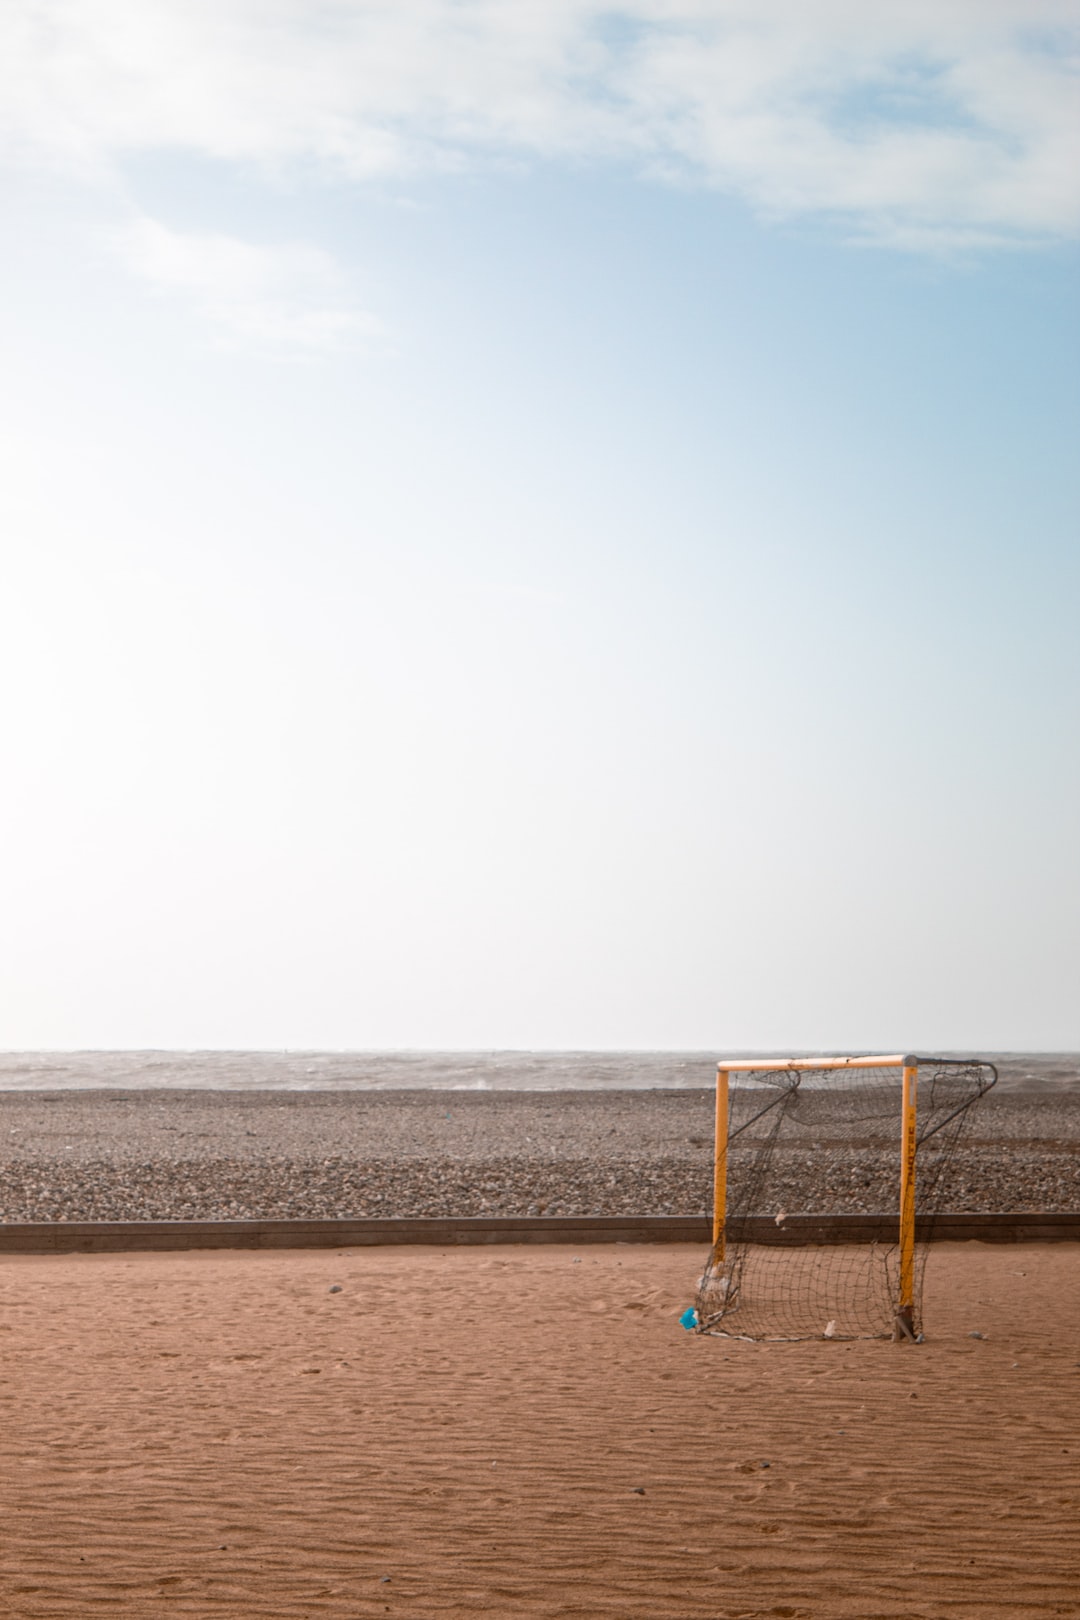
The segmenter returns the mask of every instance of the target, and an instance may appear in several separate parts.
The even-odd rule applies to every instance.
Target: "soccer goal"
[[[698,1332],[753,1339],[918,1337],[921,1329],[923,1272],[934,1215],[946,1207],[950,1169],[975,1104],[997,1082],[996,1068],[982,1060],[909,1056],[722,1060],[717,1075],[713,1246],[696,1301]],[[814,1213],[872,1215],[884,1236],[869,1243],[822,1242],[793,1248],[784,1228],[788,1215]]]

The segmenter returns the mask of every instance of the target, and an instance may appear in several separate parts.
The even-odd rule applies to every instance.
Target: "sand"
[[[826,1342],[765,1346],[698,1338],[677,1326],[703,1255],[683,1246],[0,1258],[0,1614],[26,1620],[55,1616],[340,1617],[577,1617],[581,1620],[741,1620],[762,1616],[976,1620],[1080,1615],[1080,1245],[939,1246],[927,1279],[928,1340],[922,1347]]]

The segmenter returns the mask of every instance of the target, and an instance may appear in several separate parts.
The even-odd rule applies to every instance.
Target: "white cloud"
[[[113,249],[128,269],[159,291],[185,299],[217,329],[223,341],[285,354],[330,352],[378,333],[378,323],[349,300],[343,275],[330,255],[306,244],[256,245],[225,234],[177,232],[143,215],[112,237]]]
[[[126,154],[165,149],[270,168],[309,163],[355,181],[521,158],[629,159],[647,170],[730,190],[770,216],[825,214],[869,238],[927,246],[1071,236],[1080,226],[1075,0],[636,0],[617,7],[595,0],[138,0],[11,0],[0,18],[1,140],[12,155],[94,172],[122,164]]]

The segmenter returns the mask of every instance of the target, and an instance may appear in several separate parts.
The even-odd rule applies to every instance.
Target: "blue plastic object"
[[[689,1307],[679,1318],[680,1325],[687,1331],[693,1331],[698,1324],[698,1316],[695,1307]]]

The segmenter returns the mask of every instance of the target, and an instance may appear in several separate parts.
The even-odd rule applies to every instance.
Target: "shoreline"
[[[397,1092],[407,1090],[493,1093],[699,1089],[714,1086],[718,1054],[714,1051],[251,1051],[100,1050],[59,1052],[0,1051],[0,1091],[168,1089],[172,1090]],[[1000,1093],[1052,1094],[1080,1089],[1080,1053],[987,1052],[979,1056],[998,1067]],[[726,1057],[759,1057],[764,1054],[728,1050]]]

